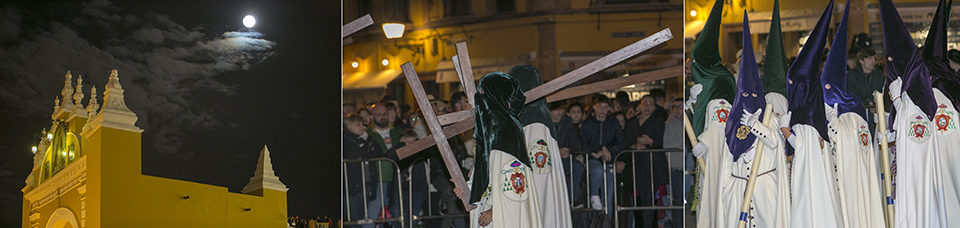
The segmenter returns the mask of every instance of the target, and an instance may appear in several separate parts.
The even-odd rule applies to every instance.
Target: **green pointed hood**
[[[782,95],[786,95],[786,75],[788,68],[788,60],[785,54],[780,23],[779,6],[779,0],[774,1],[773,13],[766,45],[766,53],[764,57],[764,61],[761,80],[763,85],[763,90],[768,93],[778,93]]]
[[[706,109],[709,101],[715,99],[724,99],[731,103],[734,99],[734,95],[736,88],[736,83],[733,74],[725,67],[722,64],[719,52],[719,36],[723,4],[722,0],[716,1],[710,14],[691,52],[693,81],[703,86],[703,90],[699,95],[694,111],[694,117],[691,121],[692,126],[696,135],[699,136],[704,129]]]

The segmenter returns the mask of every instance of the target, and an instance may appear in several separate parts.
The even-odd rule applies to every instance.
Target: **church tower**
[[[138,116],[128,108],[124,100],[124,92],[117,70],[112,70],[105,87],[102,107],[98,101],[97,88],[92,88],[86,106],[82,102],[86,97],[82,90],[82,78],[78,76],[75,87],[71,72],[65,74],[65,84],[55,104],[51,127],[43,132],[44,137],[36,144],[33,170],[28,176],[23,189],[22,228],[140,227],[145,225],[155,227],[286,227],[286,187],[274,173],[269,152],[264,145],[254,176],[243,190],[243,194],[229,192],[227,188],[179,180],[143,175],[141,167],[141,129],[135,125]]]
[[[262,196],[262,197],[275,199],[282,203],[277,204],[285,213],[287,207],[286,193],[289,188],[279,180],[279,177],[275,175],[268,148],[265,144],[260,153],[258,164],[253,177],[251,177],[249,183],[242,189],[241,193],[251,195]],[[286,215],[284,212],[284,218]]]

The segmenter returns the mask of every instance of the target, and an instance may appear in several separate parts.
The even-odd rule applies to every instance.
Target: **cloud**
[[[45,116],[52,113],[55,99],[59,96],[64,84],[63,75],[69,70],[74,76],[74,86],[78,75],[82,75],[85,97],[90,98],[90,88],[95,85],[100,93],[97,97],[102,105],[103,92],[110,70],[117,69],[125,91],[126,105],[139,116],[138,126],[146,130],[143,134],[153,140],[151,147],[162,153],[172,153],[188,159],[192,154],[178,152],[184,140],[182,133],[197,129],[227,128],[231,123],[222,123],[208,108],[195,105],[198,92],[212,93],[231,96],[241,93],[238,87],[221,83],[216,77],[228,72],[246,70],[275,56],[275,42],[265,39],[263,34],[251,31],[238,31],[219,34],[207,34],[202,26],[192,26],[191,30],[162,14],[146,13],[140,15],[126,14],[108,1],[91,1],[81,4],[80,13],[64,19],[45,21],[23,20],[23,14],[35,14],[10,6],[0,8],[0,93],[0,114],[22,118],[30,116]]]

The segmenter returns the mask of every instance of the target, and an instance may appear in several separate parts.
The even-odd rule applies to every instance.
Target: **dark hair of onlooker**
[[[665,91],[662,89],[656,88],[658,89],[654,89],[650,90],[648,95],[655,97],[653,98],[658,98],[663,99],[666,95]]]
[[[411,106],[408,104],[400,104],[399,107],[400,111],[398,114],[400,118],[406,118],[411,109]]]
[[[948,52],[948,59],[955,62],[960,63],[960,50],[954,49],[950,49]]]
[[[616,93],[615,98],[616,102],[620,105],[621,108],[624,108],[629,105],[629,95],[627,92],[623,91],[620,91]]]
[[[454,104],[458,103],[462,100],[467,98],[466,97],[465,93],[461,91],[457,91],[452,94],[449,100],[449,104],[453,105]]]
[[[621,111],[617,112],[610,113],[612,114],[611,115],[609,115],[615,117],[619,115],[619,116],[623,116],[626,120],[626,116],[625,112]]]
[[[411,129],[406,129],[402,131],[400,135],[400,138],[409,137],[416,138],[417,136],[415,132]]]
[[[862,48],[857,54],[858,58],[856,59],[861,60],[872,57],[876,55],[876,52],[871,48]]]
[[[564,105],[562,101],[559,101],[555,102],[549,103],[549,110],[553,110],[564,109]]]
[[[611,106],[612,106],[612,102],[610,99],[610,98],[605,95],[602,94],[598,94],[594,96],[593,104],[595,105],[601,103],[605,103]]]
[[[582,111],[583,107],[579,102],[574,101],[567,105],[565,109],[565,112],[569,112],[570,111],[572,107],[577,107],[581,109]]]
[[[394,103],[390,102],[381,102],[380,105],[383,105],[386,109],[387,111],[394,110],[395,112],[396,108],[396,105]]]

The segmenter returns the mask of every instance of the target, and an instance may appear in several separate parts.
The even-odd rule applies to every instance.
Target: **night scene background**
[[[42,130],[49,127],[54,103],[64,85],[64,74],[69,70],[75,79],[82,75],[84,92],[89,96],[89,88],[97,86],[99,103],[103,102],[103,88],[112,69],[118,70],[127,106],[140,117],[136,125],[142,129],[142,174],[228,187],[231,192],[239,192],[253,174],[261,148],[266,144],[271,151],[274,170],[288,188],[288,215],[310,218],[319,216],[339,217],[339,159],[340,137],[340,1],[188,1],[115,2],[101,1],[56,1],[52,2],[18,1],[0,3],[0,227],[18,227],[21,219],[22,189],[33,164],[32,146],[36,146]],[[258,23],[251,29],[243,28],[242,17],[253,14]]]

